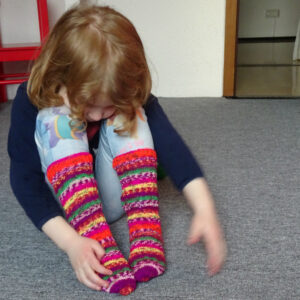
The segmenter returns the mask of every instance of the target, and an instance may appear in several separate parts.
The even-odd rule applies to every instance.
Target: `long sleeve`
[[[10,181],[12,189],[18,201],[23,208],[25,212],[36,227],[41,230],[41,227],[50,219],[56,216],[63,215],[62,211],[45,181],[45,175],[42,173],[40,160],[36,144],[34,138],[35,125],[37,113],[37,109],[30,103],[26,91],[26,83],[23,83],[18,89],[17,94],[13,102],[11,116],[11,122],[8,139],[8,153],[10,157]]]
[[[154,143],[154,147],[157,153],[159,163],[170,177],[175,186],[181,191],[187,183],[196,178],[204,176],[202,171],[199,165],[189,149],[175,129],[168,119],[155,96],[150,95],[146,105],[145,110]]]

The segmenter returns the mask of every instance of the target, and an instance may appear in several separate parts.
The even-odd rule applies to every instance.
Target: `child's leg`
[[[113,121],[109,120],[104,124],[101,131],[106,140],[110,147],[110,153],[106,153],[107,157],[111,156],[110,160],[119,178],[122,190],[121,201],[128,218],[129,231],[131,244],[129,262],[138,281],[146,281],[163,273],[165,269],[165,259],[159,212],[156,169],[157,165],[157,160],[153,145],[151,133],[143,109],[139,109],[138,114],[137,130],[134,137],[122,136],[117,135],[114,131],[115,126],[119,123],[118,116]],[[100,141],[100,147],[97,151],[101,151],[102,145]]]
[[[121,197],[122,191],[119,179],[117,174],[112,167],[112,162],[113,158],[111,153],[110,146],[107,139],[105,125],[105,121],[103,121],[100,131],[99,145],[96,157],[95,166],[95,176],[99,184],[99,194],[102,201],[103,211],[107,221],[109,224],[117,220],[124,215],[124,210],[121,203]]]
[[[136,284],[135,279],[129,267],[128,263],[121,253],[111,233],[102,211],[102,206],[98,194],[97,184],[93,172],[93,159],[88,149],[88,144],[85,132],[73,132],[70,127],[69,123],[70,119],[68,116],[69,110],[65,106],[57,108],[50,108],[41,110],[38,115],[37,120],[35,136],[41,158],[43,170],[46,171],[47,177],[64,210],[67,220],[70,224],[80,235],[97,240],[105,250],[106,254],[102,257],[101,262],[105,267],[113,271],[113,275],[102,277],[110,283],[109,287],[102,290],[112,293],[129,294],[135,289]]]

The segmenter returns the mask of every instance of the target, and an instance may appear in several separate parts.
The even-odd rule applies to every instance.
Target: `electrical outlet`
[[[267,9],[265,12],[265,17],[268,18],[278,18],[280,15],[280,10],[278,9]]]

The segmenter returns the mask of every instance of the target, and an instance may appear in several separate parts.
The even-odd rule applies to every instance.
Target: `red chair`
[[[1,36],[0,38],[0,102],[6,102],[7,100],[6,85],[11,84],[19,84],[28,79],[30,73],[19,73],[5,74],[3,69],[3,62],[24,61],[34,60],[39,55],[41,48],[41,43],[6,45],[4,48],[1,43]],[[48,11],[47,6],[47,0],[37,0],[37,6],[39,21],[40,38],[42,43],[49,31]]]

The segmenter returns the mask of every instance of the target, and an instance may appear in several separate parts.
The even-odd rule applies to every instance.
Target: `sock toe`
[[[105,289],[106,292],[113,293],[118,293],[122,295],[128,295],[133,292],[136,288],[136,280],[132,273],[130,273],[128,272],[127,276],[124,276],[124,273],[122,276],[115,278],[110,278],[111,282],[111,283],[107,289]]]
[[[133,272],[136,280],[140,282],[146,282],[153,278],[158,276],[164,273],[164,268],[159,264],[152,261],[144,260],[145,261],[140,261],[138,264],[133,267]]]

